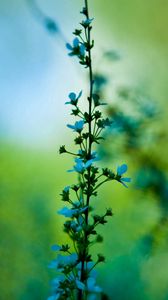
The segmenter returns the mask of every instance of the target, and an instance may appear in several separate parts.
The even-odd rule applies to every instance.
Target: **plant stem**
[[[88,98],[89,104],[88,112],[89,114],[88,131],[89,135],[88,142],[88,151],[87,156],[88,154],[88,159],[91,159],[92,141],[91,137],[92,131],[92,118],[91,120],[92,112],[92,106],[93,86],[93,79],[92,64],[91,51],[90,47],[91,41],[91,28],[92,27],[88,26],[86,32],[86,36],[89,47],[88,51],[89,63],[89,89],[90,89]],[[87,242],[88,236],[87,232],[85,230],[84,237],[84,243],[85,247],[82,254],[81,263],[81,277],[80,281],[84,283],[86,279],[85,276],[85,263],[88,250]],[[89,167],[88,170],[87,191],[88,191],[86,199],[86,204],[89,208],[90,196],[90,191],[91,179],[90,181],[91,173],[91,167]],[[85,0],[86,18],[89,19],[88,2],[88,0]],[[89,209],[87,209],[85,215],[85,219],[86,227],[87,229],[89,213]],[[82,300],[84,295],[82,294],[84,294],[82,290],[78,290],[78,300]]]

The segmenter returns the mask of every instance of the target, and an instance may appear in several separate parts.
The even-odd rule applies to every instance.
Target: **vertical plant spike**
[[[60,154],[66,153],[74,156],[74,164],[72,168],[69,172],[76,172],[78,180],[75,184],[65,187],[61,194],[62,201],[67,205],[57,212],[67,218],[64,224],[64,231],[72,241],[73,247],[67,244],[59,245],[53,245],[51,249],[57,253],[56,259],[51,262],[49,267],[55,269],[59,274],[52,282],[52,295],[47,300],[55,300],[72,299],[77,300],[98,299],[102,293],[102,289],[96,284],[95,271],[95,267],[106,260],[104,256],[98,252],[96,261],[93,261],[92,255],[90,250],[92,246],[103,241],[103,237],[97,232],[98,225],[103,225],[107,223],[107,219],[113,215],[111,208],[106,209],[102,215],[93,213],[95,209],[90,203],[92,197],[96,197],[100,186],[109,181],[115,180],[127,187],[125,183],[131,182],[129,178],[123,176],[127,171],[127,165],[123,164],[114,171],[107,168],[100,168],[96,166],[96,161],[98,160],[98,156],[94,148],[103,139],[101,135],[102,131],[107,127],[112,125],[112,121],[107,118],[103,118],[100,106],[105,104],[101,100],[98,94],[94,94],[94,77],[92,67],[92,49],[94,46],[94,42],[91,37],[93,18],[89,17],[88,1],[84,0],[84,6],[81,12],[83,19],[80,24],[80,29],[77,28],[73,33],[75,37],[72,44],[67,44],[67,48],[70,56],[76,56],[80,64],[87,68],[89,75],[89,94],[87,98],[88,107],[87,111],[82,111],[80,107],[80,100],[82,96],[82,90],[78,93],[70,92],[69,99],[65,104],[72,106],[71,114],[75,116],[78,120],[73,124],[68,124],[67,127],[75,133],[75,137],[74,141],[78,148],[77,152],[74,153],[66,149],[65,145],[62,145],[59,150]]]

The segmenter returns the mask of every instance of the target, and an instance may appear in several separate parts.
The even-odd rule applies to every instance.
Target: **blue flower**
[[[73,41],[73,45],[72,45],[68,43],[66,45],[67,49],[70,50],[69,56],[73,56],[76,55],[80,57],[81,56],[85,56],[85,54],[86,48],[84,44],[80,42],[78,38],[76,37]]]
[[[68,42],[66,45],[67,49],[73,51],[73,49],[78,47],[80,42],[78,41],[80,40],[76,37],[73,41],[73,46],[71,46]]]
[[[66,193],[68,193],[70,189],[70,186],[67,186],[62,190]]]
[[[75,105],[76,106],[80,97],[81,97],[82,93],[82,91],[80,91],[78,95],[78,96],[73,92],[71,92],[68,96],[70,99],[71,100],[67,102],[64,104],[68,104]]]
[[[87,209],[87,205],[86,207],[75,209],[70,209],[66,207],[63,208],[58,211],[58,214],[63,215],[66,217],[72,218],[73,217],[77,215],[79,215],[83,213]]]
[[[83,129],[84,125],[84,121],[82,120],[78,121],[76,121],[74,125],[68,124],[67,127],[74,130],[76,132],[80,133]]]
[[[75,208],[74,210],[70,209],[69,209],[66,207],[63,208],[58,211],[58,214],[64,215],[66,217],[71,217],[69,218],[73,217],[76,212]]]
[[[57,270],[62,271],[64,267],[68,265],[72,265],[76,263],[77,259],[78,258],[76,253],[73,253],[69,255],[62,255],[58,254],[56,259],[52,260],[49,266],[49,268],[54,269],[59,269]]]
[[[86,162],[85,164],[81,158],[76,158],[75,160],[76,164],[72,170],[68,170],[68,172],[71,172],[76,171],[76,172],[81,174],[85,172],[86,169],[92,165],[93,162],[97,160],[97,158],[93,158],[87,161]]]
[[[76,160],[75,158],[76,165],[74,167],[75,171],[79,173],[83,173],[92,163],[93,161],[92,159],[87,161],[85,164],[82,159],[78,158]]]
[[[129,187],[124,183],[127,182],[131,182],[131,178],[126,177],[122,177],[123,174],[126,173],[128,168],[126,164],[122,164],[121,166],[118,166],[117,171],[117,177],[116,179],[126,187]]]
[[[81,212],[84,213],[82,212],[86,211],[87,207],[87,206],[83,208],[82,208],[79,210],[77,211],[81,214],[77,215],[77,222],[76,220],[72,220],[70,225],[71,229],[75,232],[79,232],[82,231],[84,223],[84,216],[82,216]]]
[[[87,19],[82,21],[81,25],[85,27],[85,28],[89,26],[92,22],[94,18],[87,18]]]

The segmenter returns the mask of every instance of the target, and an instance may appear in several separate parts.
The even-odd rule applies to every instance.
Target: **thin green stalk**
[[[91,41],[91,29],[90,25],[87,29],[87,32],[85,29],[85,33],[89,47],[88,51],[89,63],[89,88],[90,90],[88,99],[89,103],[88,114],[89,112],[89,120],[90,118],[88,125],[89,140],[88,144],[88,159],[90,159],[91,158],[92,144],[91,136],[92,132],[92,123],[91,119],[92,113],[92,106],[93,86],[93,79],[92,62],[91,51],[90,47]],[[85,282],[85,271],[84,269],[86,256],[88,251],[87,246],[84,249],[82,257],[81,266],[81,282]],[[88,185],[87,190],[88,190],[86,202],[86,204],[89,208],[90,196],[90,186],[91,184],[90,179],[91,173],[91,169],[89,166],[88,171],[88,179],[87,183]],[[88,2],[89,1],[85,0],[86,16],[87,19],[89,19]],[[85,215],[85,220],[86,226],[88,225],[89,211],[89,209],[87,209]],[[83,291],[81,290],[79,290],[78,295],[78,300],[82,300],[83,295]],[[84,241],[85,245],[87,244],[87,240],[88,236],[87,232],[85,232],[85,236]]]

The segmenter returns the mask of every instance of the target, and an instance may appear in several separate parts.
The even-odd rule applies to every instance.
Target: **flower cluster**
[[[68,100],[65,104],[72,106],[71,112],[77,119],[74,124],[68,124],[67,127],[75,133],[74,143],[79,149],[74,153],[66,149],[65,145],[62,145],[59,150],[60,154],[65,153],[75,156],[73,168],[67,172],[76,172],[78,176],[77,183],[65,187],[61,194],[61,199],[66,205],[57,212],[66,218],[64,225],[64,231],[72,242],[73,247],[68,244],[60,245],[53,245],[51,250],[61,253],[50,263],[49,267],[54,269],[61,274],[52,282],[53,295],[47,300],[79,299],[77,300],[88,299],[97,299],[97,295],[102,293],[102,289],[96,284],[96,276],[95,267],[106,260],[103,254],[98,254],[95,262],[90,251],[91,246],[102,242],[103,238],[97,231],[98,226],[106,224],[109,217],[114,216],[111,208],[105,209],[104,214],[99,215],[94,213],[95,208],[91,206],[91,198],[97,196],[99,187],[106,182],[114,180],[127,187],[125,182],[130,182],[130,178],[122,176],[127,172],[127,165],[123,164],[114,171],[110,169],[97,166],[96,163],[99,159],[98,155],[94,149],[103,139],[102,132],[105,128],[113,126],[113,121],[102,116],[101,106],[106,104],[97,93],[94,93],[94,77],[92,69],[92,63],[91,50],[94,46],[94,42],[91,38],[91,32],[93,19],[89,18],[88,5],[86,0],[85,1],[85,6],[81,12],[84,16],[84,20],[80,23],[82,28],[74,31],[75,38],[71,44],[67,44],[70,56],[75,56],[79,59],[79,63],[85,66],[89,71],[89,94],[87,98],[88,104],[88,111],[81,110],[80,99],[82,96],[82,90],[78,93],[72,92],[68,95]]]

